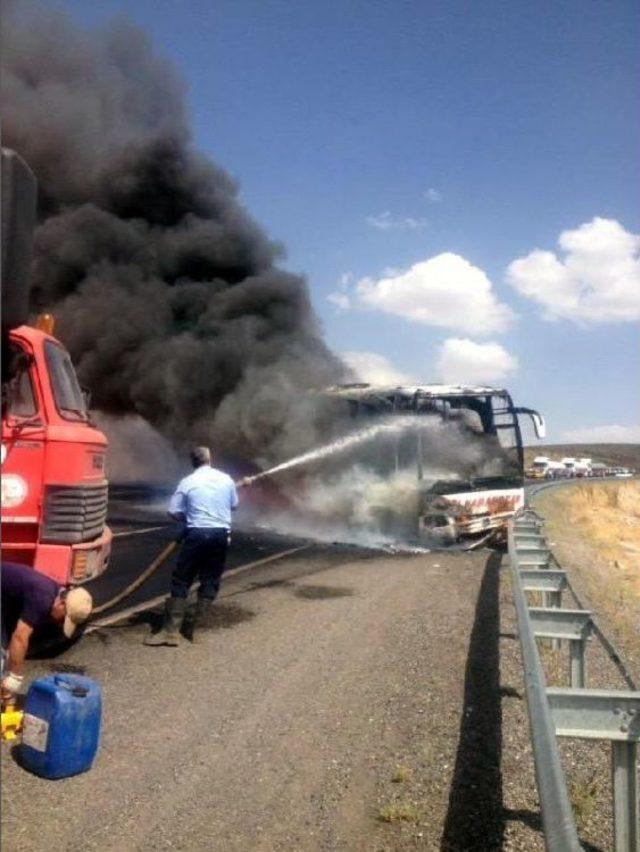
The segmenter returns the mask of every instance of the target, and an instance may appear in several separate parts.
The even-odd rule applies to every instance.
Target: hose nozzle
[[[244,477],[234,483],[239,488],[248,486],[252,484],[260,475],[255,475],[253,476]]]

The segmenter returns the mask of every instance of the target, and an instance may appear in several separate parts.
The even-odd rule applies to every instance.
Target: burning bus
[[[524,504],[524,476],[523,447],[519,416],[526,415],[531,418],[537,438],[544,438],[544,420],[536,410],[515,406],[507,390],[487,387],[433,384],[407,387],[389,387],[358,383],[332,386],[322,393],[360,423],[385,418],[406,418],[406,428],[400,429],[375,450],[375,464],[379,473],[390,476],[402,470],[411,471],[416,494],[416,513],[412,521],[414,535],[421,541],[449,543],[493,535],[497,538],[504,534],[508,518]]]

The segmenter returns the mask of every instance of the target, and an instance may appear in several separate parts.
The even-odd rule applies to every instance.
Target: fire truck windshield
[[[45,354],[50,377],[53,394],[56,406],[61,416],[67,419],[87,421],[88,417],[84,396],[80,387],[69,355],[62,347],[50,341],[45,341]]]

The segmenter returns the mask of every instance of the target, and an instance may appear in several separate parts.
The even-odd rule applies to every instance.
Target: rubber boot
[[[198,616],[198,607],[196,602],[191,602],[187,607],[183,621],[181,631],[182,636],[191,642],[194,642],[194,635],[197,624]]]
[[[180,629],[182,625],[186,610],[187,602],[185,598],[169,597],[165,605],[164,622],[160,631],[145,638],[144,643],[146,645],[157,646],[161,645],[178,646],[180,642]]]
[[[205,620],[214,603],[214,599],[204,598],[198,598],[196,602],[187,609],[182,630],[183,635],[193,643],[197,643],[196,632],[197,627],[202,625],[203,620]]]

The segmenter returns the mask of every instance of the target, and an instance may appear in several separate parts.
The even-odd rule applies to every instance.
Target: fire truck
[[[29,316],[29,273],[32,237],[35,226],[37,185],[33,173],[18,154],[2,148],[2,476],[1,505],[2,559],[28,565],[63,584],[80,584],[100,574],[108,566],[112,535],[106,523],[108,487],[105,471],[107,439],[91,422],[87,393],[80,388],[70,356],[53,334],[53,317],[47,314],[39,316],[33,327],[26,324]]]

